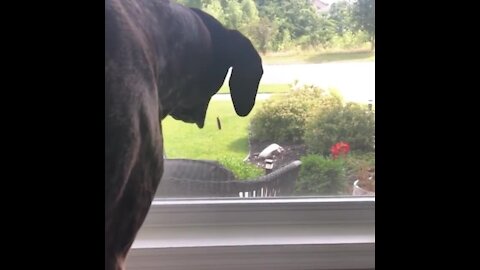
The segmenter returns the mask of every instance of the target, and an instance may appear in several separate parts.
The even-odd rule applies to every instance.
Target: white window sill
[[[127,259],[127,269],[132,270],[160,269],[164,270],[201,269],[266,269],[290,270],[307,269],[371,269],[375,267],[375,197],[352,197],[344,198],[333,197],[327,198],[239,199],[187,200],[155,200],[148,216],[134,243]]]

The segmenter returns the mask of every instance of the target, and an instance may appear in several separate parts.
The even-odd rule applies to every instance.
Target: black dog
[[[148,211],[163,172],[163,142],[160,120],[170,115],[177,119],[203,127],[207,108],[211,98],[221,86],[230,67],[232,72],[229,84],[236,114],[246,116],[253,107],[259,82],[263,73],[261,59],[249,40],[237,31],[224,28],[216,19],[198,9],[188,8],[166,0],[105,0],[105,270],[124,269],[125,258]]]

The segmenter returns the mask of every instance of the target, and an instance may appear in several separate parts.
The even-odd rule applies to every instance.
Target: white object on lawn
[[[279,153],[283,151],[284,149],[280,146],[279,145],[274,143],[268,146],[263,150],[261,152],[259,155],[259,157],[266,158],[271,156],[275,151]]]

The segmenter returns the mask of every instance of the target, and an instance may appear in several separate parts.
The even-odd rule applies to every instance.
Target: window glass
[[[157,193],[157,198],[176,197],[267,197],[290,196],[375,196],[375,29],[374,0],[341,1],[335,0],[178,0],[181,4],[199,8],[213,16],[228,28],[236,29],[248,37],[261,56],[264,72],[259,87],[254,108],[248,116],[240,117],[236,114],[232,103],[228,84],[230,73],[226,77],[224,85],[211,99],[203,128],[168,117],[162,121],[165,152],[165,173]]]

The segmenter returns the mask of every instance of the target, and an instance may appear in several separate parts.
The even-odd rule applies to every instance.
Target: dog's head
[[[180,101],[172,110],[169,114],[176,119],[191,123],[196,123],[200,129],[203,127],[207,110],[211,97],[219,90],[223,83],[230,67],[232,68],[229,84],[232,99],[236,113],[240,116],[245,116],[249,114],[254,105],[257,91],[260,80],[263,74],[262,61],[249,39],[236,30],[230,30],[223,27],[215,18],[198,9],[190,8],[202,21],[210,33],[211,41],[211,52],[209,62],[205,69],[199,72],[200,76],[184,85]]]

